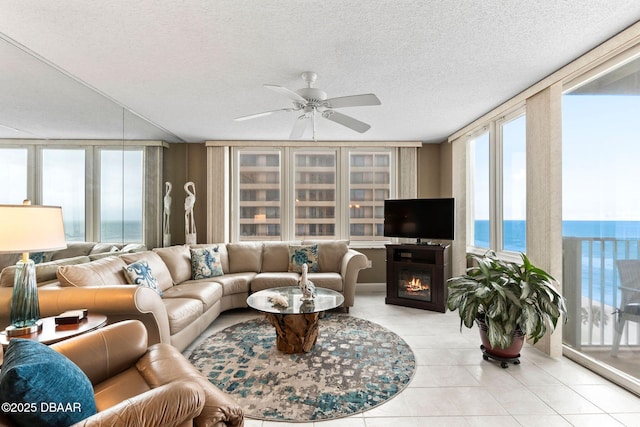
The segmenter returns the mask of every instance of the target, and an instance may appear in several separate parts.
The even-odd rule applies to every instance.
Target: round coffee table
[[[308,352],[312,349],[317,340],[319,319],[322,312],[339,307],[344,301],[343,295],[333,290],[322,288],[316,288],[316,296],[313,301],[301,301],[302,294],[299,288],[295,286],[287,286],[263,290],[250,295],[246,301],[249,306],[265,314],[270,323],[276,328],[276,346],[278,350],[288,354]],[[288,306],[284,307],[274,304],[269,298],[275,295],[280,295],[287,300]]]

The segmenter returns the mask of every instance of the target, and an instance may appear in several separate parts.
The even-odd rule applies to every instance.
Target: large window
[[[47,142],[40,143],[29,142],[21,146],[0,146],[0,203],[21,204],[24,199],[30,199],[33,204],[55,205],[62,207],[66,238],[69,241],[100,241],[117,243],[132,242],[147,243],[144,235],[146,214],[150,216],[152,224],[157,214],[145,206],[145,198],[153,189],[146,188],[148,179],[159,182],[157,175],[150,177],[145,171],[159,170],[159,165],[150,166],[145,163],[145,147],[126,147],[99,142],[95,145],[86,145],[73,142]],[[161,155],[152,157],[161,161]],[[151,237],[151,246],[156,241]]]
[[[239,152],[239,184],[238,188],[239,236],[240,240],[280,240],[281,232],[280,222],[281,218],[281,187],[280,152],[274,150],[264,151],[248,150]]]
[[[480,251],[493,250],[497,252],[524,252],[526,248],[526,126],[525,115],[520,111],[497,120],[471,136],[468,141],[469,175],[469,207],[468,216],[470,220],[468,230],[473,247]]]
[[[336,234],[336,155],[335,151],[298,151],[294,153],[295,195],[295,239],[316,238],[334,238]]]
[[[0,148],[0,203],[5,204],[21,204],[28,196],[27,185],[28,187],[28,165],[27,160],[28,156],[28,152],[26,148]]]
[[[640,156],[640,138],[638,134],[638,113],[640,109],[640,57],[620,64],[603,64],[604,69],[597,70],[595,79],[586,79],[569,88],[562,98],[562,187],[563,275],[563,292],[568,302],[568,321],[563,331],[563,342],[571,348],[640,380],[640,322],[623,321],[629,317],[624,312],[633,312],[633,304],[640,304],[640,296],[638,280],[640,269],[640,187],[638,183],[638,160]],[[634,271],[625,272],[624,265],[631,265]],[[619,348],[613,346],[619,340]]]
[[[386,240],[383,234],[384,228],[384,200],[390,198],[391,188],[391,154],[387,152],[372,152],[362,151],[350,153],[349,167],[350,191],[349,207],[350,235],[352,239],[373,241],[378,240]]]
[[[392,149],[371,150],[344,148],[321,148],[310,150],[290,148],[277,148],[262,150],[237,148],[235,153],[237,172],[233,174],[237,183],[234,198],[236,204],[235,231],[233,238],[239,240],[261,240],[348,239],[352,242],[378,241],[389,240],[383,236],[384,200],[393,197],[392,180],[394,157]],[[282,158],[292,159],[288,162],[281,162]]]
[[[143,181],[144,161],[142,150],[112,150],[102,149],[100,155],[100,240],[104,242],[143,242],[143,223],[144,185]]]
[[[502,189],[502,221],[502,249],[506,251],[526,252],[526,122],[524,114],[518,117],[498,123],[499,143],[502,153],[501,179]]]
[[[85,224],[85,214],[86,210],[85,195],[85,159],[86,153],[84,149],[42,149],[42,203],[46,205],[62,206],[66,239],[70,241],[86,241]]]

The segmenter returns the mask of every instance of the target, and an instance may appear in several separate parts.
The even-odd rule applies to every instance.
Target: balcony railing
[[[578,350],[584,347],[610,347],[615,333],[616,311],[620,304],[619,278],[616,261],[624,259],[638,259],[640,252],[640,240],[605,238],[564,237],[563,242],[563,293],[567,299],[568,319],[563,331],[563,341]],[[621,347],[640,345],[640,329],[638,323],[628,322],[622,336]]]

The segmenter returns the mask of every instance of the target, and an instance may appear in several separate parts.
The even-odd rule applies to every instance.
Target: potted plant
[[[564,316],[566,322],[566,305],[564,297],[557,291],[554,285],[555,279],[542,269],[535,267],[522,252],[522,264],[500,259],[491,251],[482,256],[471,255],[475,265],[467,269],[466,274],[449,279],[447,305],[448,309],[452,311],[458,310],[461,324],[471,329],[474,322],[478,323],[483,343],[482,347],[485,360],[489,356],[502,361],[502,366],[506,367],[506,361],[513,361],[519,363],[517,359],[525,339],[531,339],[535,343],[549,331],[554,330],[560,317]]]

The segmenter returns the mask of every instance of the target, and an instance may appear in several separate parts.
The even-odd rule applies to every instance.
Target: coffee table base
[[[286,354],[305,353],[309,352],[316,343],[318,335],[318,326],[320,314],[321,313],[300,314],[277,314],[267,313],[266,316],[270,323],[275,327],[276,333],[276,348]]]

